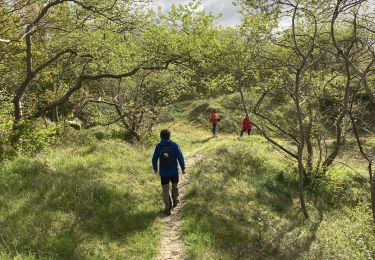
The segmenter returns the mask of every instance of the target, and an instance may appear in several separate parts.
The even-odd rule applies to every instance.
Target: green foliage
[[[263,259],[272,258],[295,259],[316,259],[339,258],[370,259],[375,252],[374,244],[375,238],[371,229],[371,217],[368,206],[369,200],[366,181],[349,171],[335,167],[326,172],[307,193],[308,203],[311,219],[306,222],[300,213],[298,198],[298,180],[295,165],[257,135],[246,136],[240,140],[234,135],[221,134],[217,139],[211,139],[208,125],[203,119],[209,106],[216,105],[236,117],[230,106],[235,107],[239,97],[232,96],[222,101],[214,100],[176,103],[161,113],[167,119],[137,145],[130,145],[123,141],[125,133],[123,129],[114,127],[104,128],[98,127],[77,131],[69,127],[58,130],[63,143],[32,157],[24,155],[4,162],[0,171],[0,226],[3,238],[0,242],[0,258],[38,259],[43,258],[115,259],[132,258],[152,259],[158,253],[161,228],[157,213],[161,204],[159,180],[151,174],[150,157],[154,146],[159,140],[159,130],[169,128],[172,132],[172,139],[178,143],[185,155],[196,155],[201,158],[190,172],[192,177],[184,203],[183,237],[188,247],[188,257],[194,259]],[[191,123],[185,120],[191,115]]]
[[[294,259],[350,258],[365,259],[375,254],[375,238],[371,229],[372,222],[369,210],[363,206],[370,204],[367,189],[362,182],[345,172],[332,169],[332,173],[326,175],[327,180],[315,195],[320,195],[322,200],[307,204],[312,217],[306,223],[299,212],[297,175],[294,166],[260,138],[255,136],[251,136],[240,141],[231,139],[214,142],[207,144],[208,152],[203,159],[194,167],[191,186],[186,197],[184,235],[189,251],[190,258],[227,259],[267,259],[271,258]],[[330,199],[335,203],[335,207],[330,207]],[[356,223],[355,227],[350,222]]]
[[[146,147],[152,147],[160,141],[160,135],[159,133],[154,131],[146,134],[142,138],[141,144]]]
[[[9,146],[8,137],[12,129],[12,121],[10,113],[10,102],[3,102],[4,106],[0,106],[0,161],[5,157],[8,150],[9,150]],[[0,98],[4,98],[3,97],[0,92]]]
[[[344,169],[331,168],[326,171],[323,171],[319,174],[314,174],[312,182],[308,188],[314,195],[316,202],[327,209],[338,208],[345,206],[350,206],[354,207],[360,204],[364,205],[370,200],[368,191],[370,188],[367,179],[357,173]]]
[[[232,138],[240,131],[245,105],[249,113],[255,109],[264,116],[250,115],[250,119],[279,142],[294,151],[303,134],[315,155],[311,163],[324,160],[334,143],[336,129],[342,139],[351,131],[347,113],[351,112],[359,126],[360,138],[367,136],[363,145],[371,160],[374,154],[372,137],[375,111],[369,99],[374,90],[373,60],[372,9],[360,1],[344,6],[348,1],[337,2],[341,15],[336,21],[335,34],[342,51],[332,45],[331,28],[325,21],[333,15],[335,1],[302,0],[293,9],[293,3],[276,1],[234,1],[242,4],[243,24],[239,27],[214,27],[214,16],[201,11],[201,0],[182,5],[173,5],[168,13],[146,9],[148,1],[126,1],[90,0],[85,2],[57,1],[36,24],[30,23],[31,32],[25,31],[25,21],[33,21],[46,5],[46,1],[12,1],[0,4],[1,23],[0,41],[0,160],[4,164],[0,171],[0,258],[152,258],[157,251],[159,226],[156,217],[156,186],[147,174],[151,147],[160,140],[157,131],[152,132],[160,108],[158,129],[172,128],[172,138],[187,151],[199,149],[206,158],[197,165],[187,201],[185,231],[191,258],[245,259],[284,258],[326,259],[331,258],[371,259],[375,254],[373,234],[370,229],[368,184],[361,174],[333,166],[316,172],[309,181],[307,195],[311,220],[304,222],[298,212],[296,164],[282,157],[255,134],[240,141]],[[77,131],[59,124],[48,125],[49,120],[58,122],[72,115],[78,117],[89,130]],[[209,118],[212,107],[216,107],[220,118],[218,138],[231,138],[227,141],[211,139]],[[13,126],[13,97],[21,98],[23,121]],[[42,109],[62,97],[69,97],[45,113],[45,127],[33,117]],[[123,80],[105,79],[95,80],[91,75],[118,74],[132,71]],[[356,65],[346,68],[339,53],[346,55]],[[295,19],[294,28],[282,27],[292,15]],[[27,50],[31,50],[32,68],[26,69]],[[341,159],[353,161],[352,154],[340,155]],[[246,104],[241,104],[238,91],[244,94]],[[54,60],[55,54],[66,49],[70,50]],[[99,127],[116,123],[124,127]],[[365,70],[369,75],[358,73],[356,69]],[[370,90],[362,88],[366,79]],[[137,138],[137,145],[129,146],[124,142],[133,143]],[[348,147],[342,144],[343,149],[352,150],[354,146]],[[29,35],[32,46],[26,47]],[[315,20],[318,32],[313,33]],[[59,150],[46,149],[52,145]]]
[[[144,156],[149,156],[149,152],[116,142],[108,142],[87,144],[84,146],[72,144],[69,148],[60,148],[56,151],[46,154],[40,154],[34,158],[22,157],[4,163],[0,170],[0,225],[2,232],[2,239],[0,243],[0,255],[6,258],[17,257],[35,259],[53,258],[66,259],[107,259],[134,258],[151,259],[158,251],[159,234],[160,230],[156,220],[160,204],[159,193],[159,183],[150,172],[149,161],[143,160]]]
[[[238,95],[231,95],[223,99],[213,99],[197,100],[190,102],[182,102],[174,104],[162,109],[159,118],[159,122],[184,122],[209,129],[210,127],[210,114],[213,107],[217,108],[218,112],[218,116],[222,119],[218,125],[219,132],[228,133],[239,133],[242,127],[242,120],[244,116],[243,110],[238,102]]]
[[[39,152],[50,146],[53,142],[54,144],[57,140],[57,132],[59,127],[62,127],[58,125],[44,127],[37,123],[30,121],[25,120],[20,123],[4,138],[3,145],[6,146],[4,153],[5,157],[17,154],[30,154]]]

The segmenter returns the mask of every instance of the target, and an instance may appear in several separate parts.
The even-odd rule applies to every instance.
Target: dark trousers
[[[173,199],[173,204],[177,204],[176,203],[178,199],[179,193],[178,188],[179,176],[178,174],[174,176],[161,176],[162,194],[163,199],[165,206],[166,209],[171,209],[172,207],[172,202]],[[169,185],[170,181],[172,184],[172,200],[171,200]]]
[[[217,130],[218,130],[217,124],[212,124],[212,134],[215,136],[217,134]]]
[[[240,132],[240,136],[243,136],[243,134],[246,130],[249,136],[250,135],[251,129],[244,129],[246,128],[242,129],[241,134]]]

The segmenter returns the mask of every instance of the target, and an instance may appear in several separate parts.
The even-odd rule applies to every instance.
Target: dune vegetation
[[[186,1],[169,9],[157,8],[153,0],[0,0],[0,259],[163,259],[167,254],[192,259],[375,259],[375,95],[374,2],[369,0],[342,0],[232,1],[243,17],[237,26],[219,25],[217,16],[207,11],[205,1]],[[152,169],[151,159],[163,129],[169,129],[184,155],[188,166],[186,175],[182,175],[181,202],[169,217],[162,201],[160,179]],[[239,137],[246,117],[250,120],[251,134]],[[211,132],[217,122],[218,136]],[[218,117],[211,118],[216,108]]]

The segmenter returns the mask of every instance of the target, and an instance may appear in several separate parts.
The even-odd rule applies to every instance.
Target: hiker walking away
[[[252,129],[252,125],[251,121],[250,121],[248,116],[246,115],[243,120],[242,125],[242,130],[240,134],[241,138],[246,130],[249,136]]]
[[[156,145],[154,153],[152,159],[152,164],[155,175],[160,175],[161,182],[162,188],[162,195],[165,206],[164,213],[170,216],[172,207],[176,207],[179,202],[179,198],[178,184],[179,180],[178,169],[178,164],[180,165],[183,175],[185,172],[185,167],[184,158],[182,153],[178,145],[170,140],[171,132],[166,129],[160,132],[160,136],[161,140],[159,144]],[[170,181],[172,184],[172,201],[171,198],[169,188]]]
[[[217,137],[217,133],[218,129],[217,125],[220,120],[220,119],[217,114],[217,109],[215,108],[213,108],[211,112],[210,122],[212,123],[212,131],[213,137]]]

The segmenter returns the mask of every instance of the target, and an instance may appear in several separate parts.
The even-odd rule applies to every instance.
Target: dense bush
[[[23,154],[34,154],[43,150],[47,148],[52,144],[56,144],[59,140],[59,130],[61,127],[61,125],[54,125],[42,126],[37,122],[27,121],[23,121],[17,125],[15,129],[11,131],[5,132],[0,136],[0,159],[10,158],[16,155]]]

